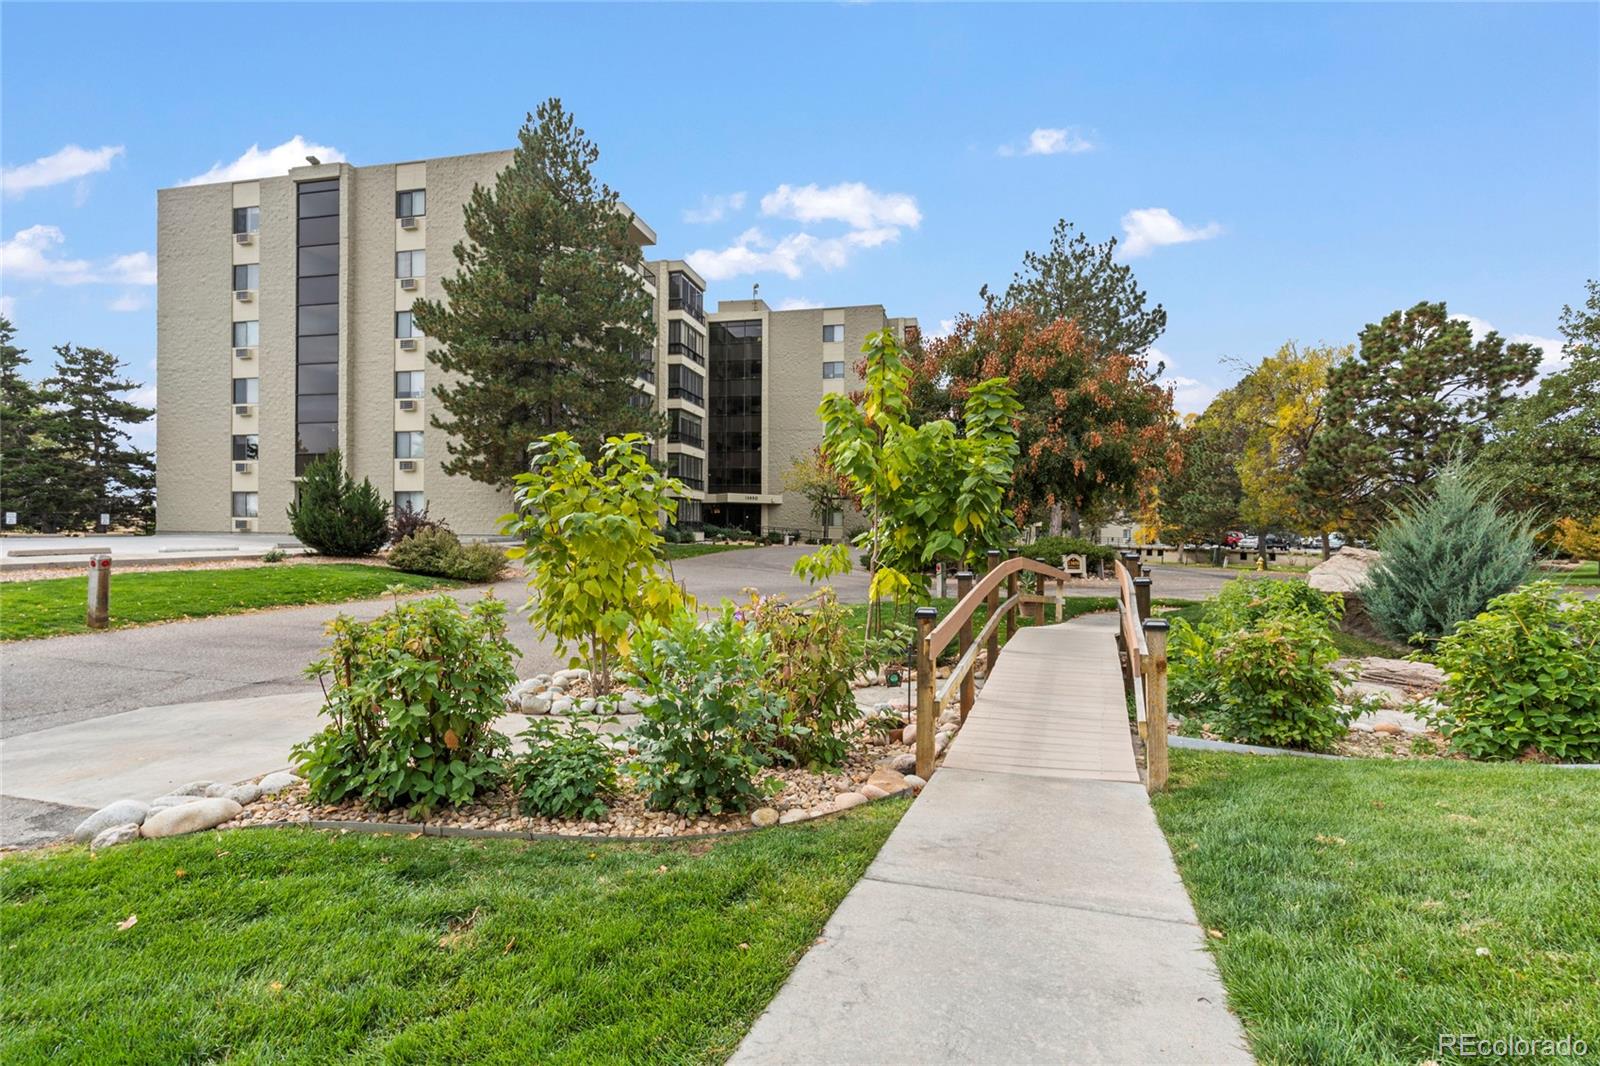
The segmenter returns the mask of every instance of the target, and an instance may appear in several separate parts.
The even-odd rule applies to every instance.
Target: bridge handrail
[[[1118,585],[1119,643],[1127,661],[1124,673],[1125,685],[1135,704],[1137,729],[1145,747],[1146,783],[1150,793],[1165,788],[1168,773],[1166,696],[1168,664],[1166,653],[1167,621],[1151,617],[1150,578],[1134,578],[1131,565],[1143,567],[1136,558],[1119,557],[1115,562]]]

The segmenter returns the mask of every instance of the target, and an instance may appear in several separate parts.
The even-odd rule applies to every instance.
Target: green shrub
[[[262,563],[275,563],[283,561],[287,556],[281,548],[273,547],[264,553],[261,557]]]
[[[1168,711],[1187,721],[1207,722],[1224,735],[1240,742],[1323,750],[1343,735],[1354,712],[1337,701],[1341,675],[1332,668],[1339,654],[1331,632],[1344,610],[1341,596],[1318,593],[1301,582],[1236,580],[1226,584],[1195,625],[1182,618],[1173,618],[1168,643],[1169,673]]]
[[[1484,612],[1462,623],[1436,645],[1434,659],[1447,675],[1436,723],[1457,751],[1474,758],[1513,758],[1531,750],[1561,760],[1600,761],[1600,601],[1584,600],[1575,594],[1561,594],[1554,582],[1540,581],[1493,599]]]
[[[1086,565],[1091,567],[1098,563],[1109,566],[1116,558],[1117,550],[1111,546],[1096,544],[1085,539],[1065,536],[1042,536],[1030,545],[1018,545],[1023,556],[1060,568],[1063,556],[1070,554],[1081,554],[1085,559]]]
[[[852,683],[856,662],[848,625],[849,612],[839,604],[831,589],[824,588],[810,605],[793,605],[772,597],[755,600],[748,613],[757,631],[768,638],[777,667],[760,682],[771,694],[787,700],[786,725],[776,740],[777,748],[790,754],[796,762],[830,768],[842,765],[849,751],[847,732],[859,715]]]
[[[296,501],[289,506],[287,513],[293,533],[303,544],[322,554],[341,557],[358,557],[374,554],[388,539],[389,505],[366,478],[358,486],[344,470],[339,452],[335,450],[310,463],[301,481]]]
[[[1484,609],[1491,599],[1520,585],[1532,570],[1535,543],[1526,518],[1501,512],[1498,494],[1461,462],[1452,462],[1435,478],[1427,493],[1414,493],[1377,534],[1381,557],[1361,591],[1364,607],[1387,637],[1400,642],[1432,643]]]
[[[394,508],[391,518],[389,543],[395,544],[417,532],[424,529],[449,529],[445,520],[432,518],[426,505],[420,511],[407,505]]]
[[[486,582],[498,579],[506,568],[507,560],[502,549],[486,543],[461,544],[455,533],[442,526],[424,526],[401,540],[390,549],[388,560],[390,567],[405,572],[445,577],[470,582]]]
[[[762,688],[762,681],[776,671],[778,664],[767,637],[740,621],[727,606],[718,616],[701,625],[691,613],[682,610],[665,623],[650,619],[641,621],[623,680],[645,696],[640,703],[641,721],[635,730],[640,752],[632,768],[652,807],[690,815],[746,809],[763,795],[755,776],[772,761],[768,754],[782,725],[783,700]]]
[[[598,729],[591,730],[575,721],[564,727],[549,718],[534,718],[520,735],[528,740],[528,751],[513,762],[510,776],[524,813],[556,818],[597,819],[606,814],[605,797],[617,791],[616,755]]]
[[[465,609],[448,595],[401,603],[367,623],[342,615],[327,625],[332,644],[305,672],[326,684],[327,698],[321,713],[332,720],[329,726],[294,748],[294,757],[308,781],[313,802],[335,803],[354,798],[381,808],[408,807],[423,813],[440,804],[463,805],[499,781],[507,739],[490,728],[503,711],[503,695],[518,681],[513,665],[518,653],[506,636],[505,604],[488,597]]]

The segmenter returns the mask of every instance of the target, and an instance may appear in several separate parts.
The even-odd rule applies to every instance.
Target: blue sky
[[[1179,408],[1196,409],[1237,374],[1223,359],[1260,359],[1286,340],[1344,342],[1385,312],[1431,298],[1512,336],[1555,338],[1559,311],[1600,268],[1600,5],[921,6],[882,4],[767,6],[7,5],[0,9],[0,160],[7,170],[0,205],[0,295],[38,365],[61,340],[108,347],[154,384],[155,189],[236,164],[250,152],[298,161],[296,138],[359,164],[509,147],[525,110],[558,94],[602,147],[599,171],[659,233],[658,255],[693,258],[713,278],[707,300],[748,297],[753,282],[772,305],[880,302],[930,328],[976,306],[981,284],[1001,285],[1062,216],[1095,237],[1131,237],[1135,274],[1171,317],[1158,346],[1179,382]]]

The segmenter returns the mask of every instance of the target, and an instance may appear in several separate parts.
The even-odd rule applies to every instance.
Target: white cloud
[[[16,302],[14,297],[8,295],[0,296],[0,315],[10,319],[14,317],[16,312]]]
[[[729,214],[742,210],[747,200],[747,194],[741,191],[729,194],[706,195],[702,196],[700,206],[696,208],[685,209],[682,213],[683,222],[693,224],[702,224],[720,221]]]
[[[98,265],[84,259],[53,258],[51,252],[66,239],[60,228],[50,225],[36,225],[19,231],[10,239],[0,244],[0,273],[11,280],[28,279],[63,285],[97,284],[154,285],[156,281],[156,264],[153,255],[143,251],[118,256]]]
[[[940,339],[950,335],[955,331],[957,319],[953,318],[939,318],[937,329],[930,331],[927,335],[928,339]]]
[[[821,308],[823,305],[818,301],[804,297],[788,297],[780,302],[777,309],[783,311]]]
[[[782,185],[762,198],[760,204],[763,215],[789,218],[802,222],[840,221],[859,231],[879,227],[918,227],[922,217],[914,196],[902,193],[880,193],[859,182],[846,182],[823,188],[813,183],[803,186]]]
[[[116,312],[136,312],[144,310],[150,305],[146,294],[135,292],[125,292],[107,305],[109,310]]]
[[[219,162],[206,172],[181,182],[181,186],[247,180],[286,174],[291,168],[307,165],[306,156],[314,156],[324,163],[344,162],[346,158],[342,152],[331,146],[309,143],[299,134],[287,141],[264,151],[255,143],[235,160],[226,164]]]
[[[0,184],[7,196],[19,196],[30,190],[52,186],[108,170],[113,160],[124,154],[124,146],[106,146],[92,150],[69,144],[58,151],[29,163],[7,168],[0,175]]]
[[[1569,361],[1563,351],[1562,339],[1524,333],[1502,334],[1507,343],[1530,344],[1541,350],[1543,356],[1538,371],[1540,375],[1551,373],[1564,368]],[[1480,318],[1466,314],[1452,314],[1450,318],[1465,321],[1469,326],[1476,342],[1492,331],[1498,332],[1492,324]]]
[[[1121,223],[1126,237],[1120,249],[1124,258],[1143,256],[1158,247],[1214,238],[1224,232],[1220,223],[1212,222],[1200,227],[1189,227],[1164,208],[1145,208],[1130,211],[1123,216]]]
[[[1219,387],[1203,381],[1174,372],[1174,359],[1158,347],[1151,346],[1147,354],[1147,360],[1153,370],[1157,363],[1163,364],[1163,374],[1157,381],[1161,386],[1172,388],[1174,409],[1180,414],[1198,414],[1203,412],[1221,391]]]
[[[1020,150],[1013,143],[1000,146],[997,153],[1003,156],[1032,155],[1078,154],[1093,151],[1096,145],[1074,127],[1052,128],[1041,127],[1033,130]]]
[[[829,271],[846,266],[856,250],[881,246],[898,238],[899,230],[891,226],[849,232],[841,236],[822,238],[804,232],[789,234],[775,241],[755,226],[740,233],[731,246],[720,250],[698,249],[684,257],[707,281],[720,281],[741,275],[768,272],[781,274],[792,280],[802,277],[808,267],[815,266]]]

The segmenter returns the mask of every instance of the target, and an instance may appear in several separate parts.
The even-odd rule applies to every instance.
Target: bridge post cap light
[[[915,609],[914,616],[917,621],[931,621],[937,619],[938,615],[937,608],[930,606],[923,606]]]
[[[955,576],[958,580],[963,579],[971,579],[975,576],[972,570],[964,569],[957,572]]]
[[[986,555],[991,558],[997,558],[1001,553],[999,549],[987,549]]]
[[[1135,577],[1132,582],[1136,585],[1150,585],[1153,583],[1153,579],[1149,577]]]
[[[1014,558],[1018,557],[1020,554],[1020,547],[1016,546],[1011,546],[1008,550],[1010,556]]]
[[[1170,628],[1170,624],[1166,619],[1148,618],[1142,624],[1142,628],[1147,631],[1166,631]]]

